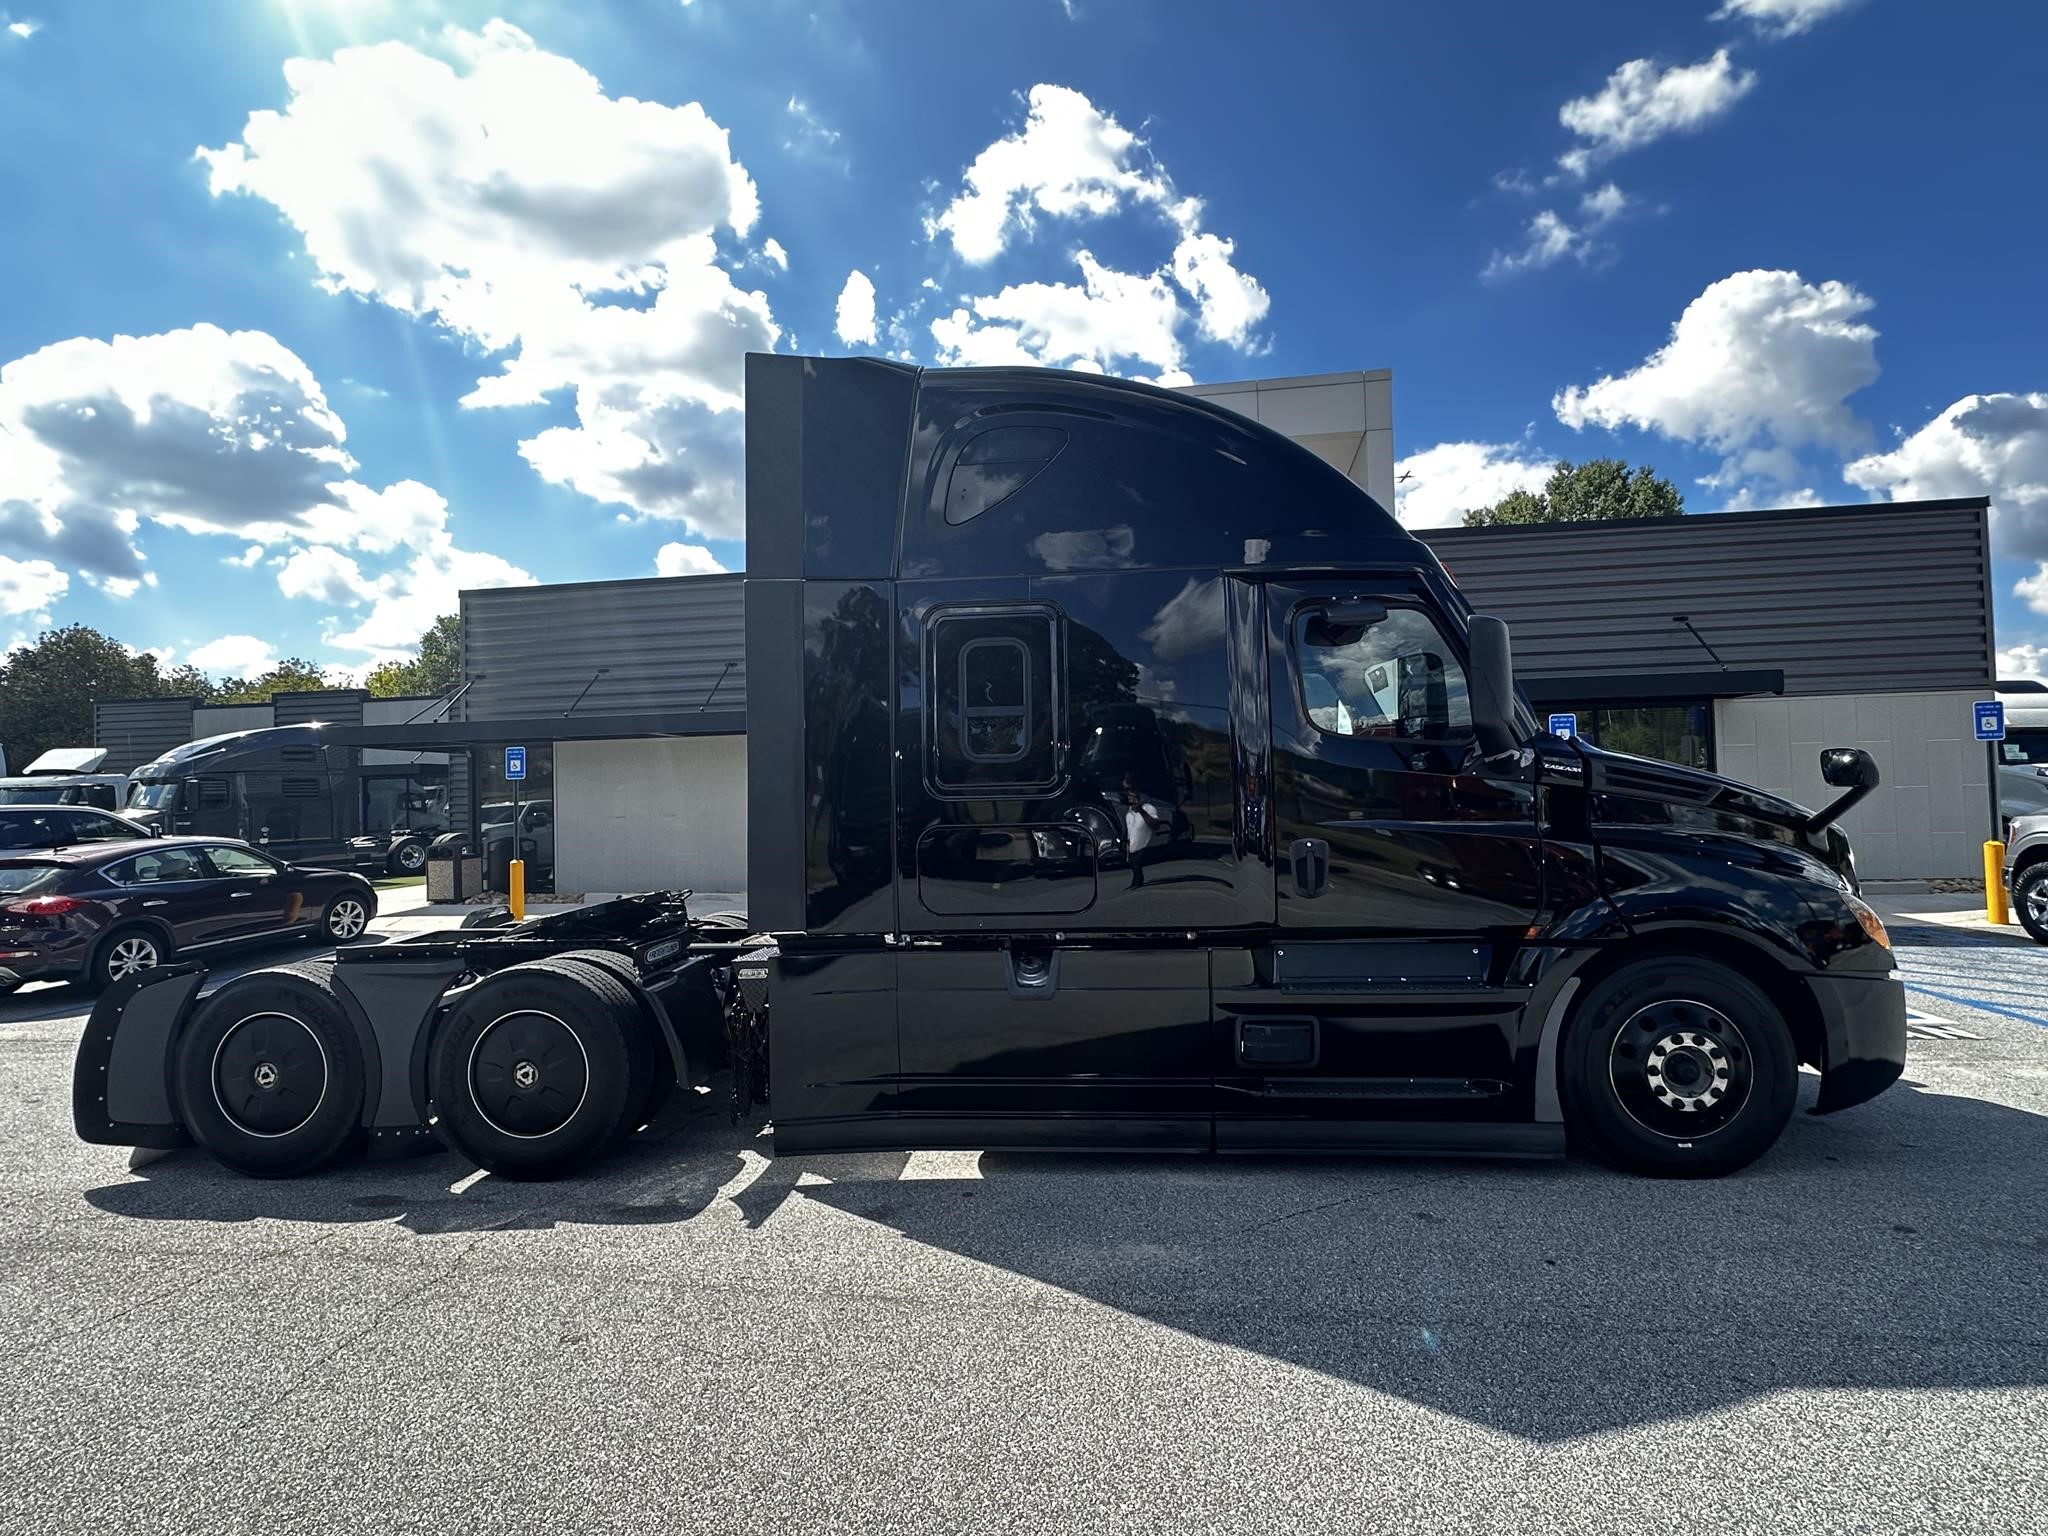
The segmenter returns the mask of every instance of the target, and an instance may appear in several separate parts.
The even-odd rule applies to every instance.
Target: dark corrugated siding
[[[1697,515],[1663,521],[1541,527],[1420,529],[1476,608],[1509,622],[1518,670],[1529,675],[1642,672],[1713,667],[1712,659],[1672,616],[1684,613],[1731,668],[1782,668],[1788,694],[1913,691],[1987,686],[1992,672],[1990,567],[1985,513],[1977,505],[1901,505],[1837,511],[1781,512],[1765,517]]]
[[[94,745],[108,749],[109,755],[101,771],[124,774],[193,738],[193,701],[188,698],[164,698],[160,699],[97,701],[94,707]]]
[[[359,725],[363,723],[364,703],[368,695],[360,690],[316,690],[276,693],[272,699],[274,723],[279,726],[310,723],[341,725]]]
[[[460,718],[471,720],[558,715],[568,710],[600,667],[609,668],[582,699],[582,710],[610,713],[694,708],[703,701],[728,661],[734,665],[716,691],[715,708],[738,710],[745,706],[743,583],[739,574],[465,591],[462,596],[464,678],[472,685],[459,703]]]

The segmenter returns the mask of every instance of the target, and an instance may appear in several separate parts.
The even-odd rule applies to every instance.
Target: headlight
[[[1844,899],[1867,936],[1882,948],[1891,949],[1888,933],[1880,916],[1869,904],[1856,895],[1845,893]]]

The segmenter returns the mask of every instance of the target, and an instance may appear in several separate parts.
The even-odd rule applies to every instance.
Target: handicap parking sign
[[[527,749],[523,746],[509,746],[505,748],[504,775],[508,781],[518,781],[526,778],[527,768]]]
[[[2005,706],[2002,700],[1977,701],[1973,706],[1975,729],[1975,739],[1986,742],[2003,740],[2006,734],[2005,719]]]
[[[1565,738],[1576,737],[1576,713],[1561,712],[1548,715],[1548,730],[1550,734]]]

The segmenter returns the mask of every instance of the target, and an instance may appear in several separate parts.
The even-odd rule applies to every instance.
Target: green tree
[[[461,684],[460,650],[461,636],[459,615],[444,615],[420,637],[418,657],[403,661],[387,661],[372,669],[365,680],[365,687],[375,697],[444,695]]]
[[[1541,492],[1515,490],[1494,505],[1466,511],[1463,521],[1468,527],[1680,516],[1684,511],[1683,495],[1673,483],[1643,465],[1631,472],[1624,460],[1595,459],[1576,466],[1568,460],[1558,461]]]
[[[277,693],[323,690],[331,686],[321,667],[296,657],[281,660],[261,674],[240,680],[222,682],[211,702],[230,704],[267,702]]]
[[[0,666],[0,744],[5,746],[11,766],[18,769],[50,747],[90,745],[94,740],[94,702],[122,698],[174,696],[187,691],[189,667],[164,675],[154,654],[132,653],[117,640],[85,625],[74,624],[40,634],[36,641],[11,653]]]

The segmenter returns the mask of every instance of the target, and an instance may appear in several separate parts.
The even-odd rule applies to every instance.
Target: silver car
[[[2013,912],[2018,921],[2037,942],[2048,945],[2048,814],[2021,816],[2011,823],[2008,835],[2004,874]]]

